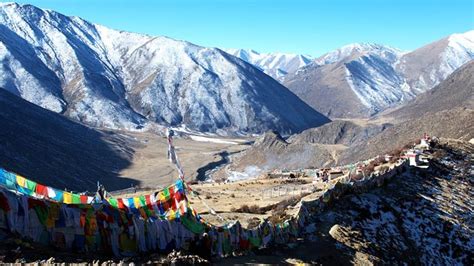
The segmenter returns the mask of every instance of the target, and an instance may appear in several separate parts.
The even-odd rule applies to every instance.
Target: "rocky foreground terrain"
[[[473,197],[472,186],[474,182],[474,145],[468,142],[442,138],[431,151],[432,160],[428,169],[410,168],[405,172],[395,177],[385,185],[363,193],[346,195],[329,203],[328,208],[321,213],[312,217],[312,223],[304,229],[307,233],[304,239],[299,239],[294,243],[258,250],[253,250],[251,253],[210,261],[217,264],[256,263],[307,263],[329,265],[338,264],[342,265],[351,264],[361,265],[406,263],[410,265],[426,264],[433,265],[473,265],[474,245]],[[173,253],[168,255],[148,254],[124,260],[95,255],[85,257],[78,254],[46,249],[18,239],[9,235],[0,234],[3,244],[0,255],[3,262],[68,262],[83,263],[87,262],[106,263],[144,263],[148,262],[170,264],[174,262],[187,263],[208,263],[210,262],[191,254],[181,253]]]
[[[428,170],[416,170],[407,173],[385,187],[371,192],[345,198],[334,205],[331,211],[319,218],[319,223],[328,225],[333,224],[328,233],[341,245],[341,251],[354,253],[356,262],[361,258],[372,262],[383,263],[405,262],[409,264],[450,265],[461,264],[472,265],[474,253],[474,220],[473,209],[474,203],[472,186],[474,181],[473,155],[474,146],[465,142],[461,142],[450,140],[443,140],[435,150]]]

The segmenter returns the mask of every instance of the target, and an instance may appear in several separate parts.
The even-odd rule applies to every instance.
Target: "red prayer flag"
[[[117,199],[118,204],[118,208],[121,209],[126,209],[126,207],[123,202],[123,200],[124,199],[121,198]]]
[[[88,196],[86,195],[80,195],[80,200],[82,204],[87,204]]]
[[[174,186],[170,186],[169,189],[169,195],[170,199],[173,199],[174,197],[175,192],[175,188]]]
[[[48,187],[40,184],[37,184],[36,187],[36,194],[41,195],[47,197],[48,195],[47,188]]]

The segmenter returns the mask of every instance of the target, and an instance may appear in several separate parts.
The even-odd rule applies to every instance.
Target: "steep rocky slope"
[[[474,29],[465,33],[458,34],[454,34],[405,54],[400,58],[396,65],[397,70],[401,72],[410,88],[417,93],[425,91],[440,83],[454,71],[467,62],[474,59]]]
[[[428,113],[434,113],[439,111],[446,110],[456,107],[462,107],[472,109],[474,109],[474,61],[470,61],[457,70],[444,81],[432,89],[426,92],[421,94],[415,99],[397,108],[393,111],[388,112],[384,115],[388,117],[392,117],[398,120],[405,120],[414,117],[421,116]]]
[[[426,133],[436,136],[455,138],[469,140],[474,137],[474,62],[470,62],[465,65],[455,72],[433,89],[420,95],[414,100],[396,109],[381,116],[382,120],[389,120],[393,122],[394,126],[369,139],[366,143],[360,143],[354,146],[340,157],[343,162],[348,162],[360,159],[368,158],[382,152],[386,152],[400,147],[406,144],[407,140],[413,140],[419,137],[421,133]]]

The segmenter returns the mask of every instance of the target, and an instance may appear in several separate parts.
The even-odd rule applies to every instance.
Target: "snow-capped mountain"
[[[325,54],[318,58],[314,59],[314,63],[318,65],[325,65],[330,64],[344,60],[348,58],[354,57],[359,57],[365,55],[374,55],[390,62],[394,62],[398,59],[402,52],[398,49],[383,45],[372,43],[353,43],[355,44],[350,44]]]
[[[201,47],[187,42],[174,40],[166,37],[156,37],[114,30],[90,23],[77,17],[68,17],[53,11],[40,9],[30,5],[20,5],[13,3],[0,3],[0,86],[36,104],[92,126],[125,129],[138,129],[150,121],[172,126],[183,125],[194,130],[223,133],[257,133],[272,129],[290,133],[325,123],[329,120],[311,108],[283,86],[254,67],[218,49]]]
[[[403,90],[397,89],[403,86],[404,80],[400,78],[393,66],[403,53],[394,48],[377,44],[351,44],[326,54],[316,59],[309,65],[300,69],[292,75],[287,76],[284,84],[311,106],[317,106],[321,112],[334,118],[367,116],[381,110],[386,106],[400,101],[406,96]]]
[[[324,114],[333,118],[356,117],[367,117],[388,108],[412,99],[417,95],[432,88],[458,68],[474,58],[474,31],[470,31],[463,34],[455,34],[436,42],[427,45],[411,52],[403,52],[397,49],[382,45],[374,44],[354,44],[348,45],[317,58],[310,64],[287,76],[283,83],[308,104]]]
[[[417,94],[432,88],[443,80],[461,66],[474,58],[474,29],[465,33],[459,34],[454,34],[435,42],[429,44],[404,55],[400,59],[396,64],[397,70],[405,77],[406,81],[412,90]]]
[[[268,75],[272,76],[275,80],[283,81],[288,73],[293,73],[300,68],[305,66],[311,63],[312,58],[308,55],[304,55],[288,53],[260,53],[253,50],[243,49],[223,49],[224,51],[245,61],[257,67]]]

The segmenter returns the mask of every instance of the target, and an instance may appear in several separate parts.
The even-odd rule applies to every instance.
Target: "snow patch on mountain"
[[[438,77],[434,77],[436,84],[445,79],[449,75],[457,69],[468,61],[474,59],[474,30],[461,34],[454,34],[448,37],[448,41],[449,43],[447,47],[445,52],[441,55],[442,57],[441,63],[439,67],[439,72],[442,74]]]
[[[391,47],[379,44],[371,43],[354,43],[352,44],[346,45],[340,48],[330,52],[314,60],[317,65],[325,65],[334,63],[339,62],[345,60],[350,57],[362,56],[368,54],[377,56],[389,62],[395,62],[404,52],[398,49]]]
[[[291,53],[260,53],[253,50],[247,49],[223,49],[224,51],[245,61],[257,67],[268,75],[272,76],[276,80],[282,81],[288,73],[296,72],[299,68],[303,67],[311,63],[312,57],[308,55],[295,54]]]

